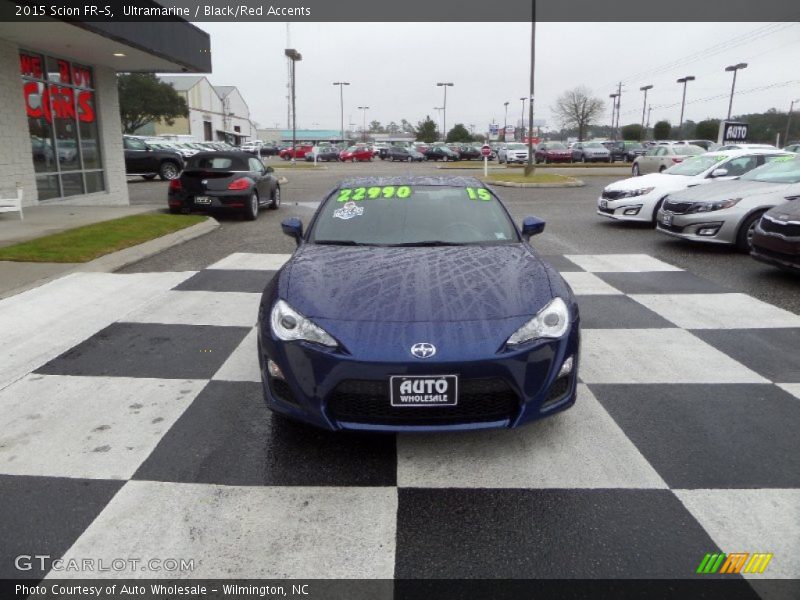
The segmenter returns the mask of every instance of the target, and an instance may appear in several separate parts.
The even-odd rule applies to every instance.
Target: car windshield
[[[323,205],[310,230],[309,241],[316,243],[351,245],[398,245],[421,246],[510,243],[519,241],[516,229],[498,199],[481,184],[474,187],[450,186],[420,186],[394,185],[339,188]]]
[[[584,143],[584,147],[589,148],[600,148],[605,149],[605,147],[602,143],[598,142],[587,142],[589,143]]]
[[[712,155],[702,155],[692,157],[678,164],[663,171],[664,174],[672,175],[691,176],[696,176],[715,166],[728,157],[724,155],[710,156]]]
[[[520,143],[511,143],[507,145],[507,149],[512,150],[522,150],[527,149],[527,145]]]
[[[707,151],[703,148],[698,146],[690,145],[674,145],[673,148],[675,155],[697,155],[705,153]]]
[[[561,143],[549,143],[546,148],[549,150],[562,150],[567,149],[565,145]]]
[[[771,183],[800,183],[800,158],[788,156],[777,158],[766,164],[740,177],[740,180],[746,180]]]
[[[196,156],[189,158],[186,166],[186,170],[208,170],[213,171],[217,170],[226,171],[250,171],[249,166],[244,159],[224,156]]]

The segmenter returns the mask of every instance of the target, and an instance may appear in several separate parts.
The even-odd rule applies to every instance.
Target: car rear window
[[[210,156],[198,157],[196,156],[189,159],[186,170],[211,170],[234,171],[249,171],[249,167],[244,159],[220,156]]]
[[[705,153],[707,151],[703,148],[698,146],[690,145],[677,145],[673,146],[675,155],[697,155]]]

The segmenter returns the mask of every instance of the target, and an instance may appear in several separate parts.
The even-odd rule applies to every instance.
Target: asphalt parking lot
[[[544,255],[599,253],[647,254],[738,292],[742,292],[796,313],[800,313],[800,278],[759,263],[731,248],[687,243],[657,233],[649,227],[628,223],[618,223],[595,215],[595,201],[603,187],[626,176],[627,168],[617,163],[613,175],[590,174],[580,176],[587,186],[578,188],[544,189],[497,187],[496,191],[518,222],[524,216],[535,215],[547,221],[545,233],[533,239],[533,245]],[[482,170],[462,169],[439,169],[432,163],[389,163],[377,161],[372,163],[328,163],[325,170],[299,169],[293,172],[288,168],[277,170],[290,181],[282,187],[283,205],[277,212],[264,211],[256,222],[246,222],[235,216],[219,215],[221,227],[215,232],[128,267],[120,272],[200,270],[234,252],[291,253],[295,242],[282,234],[279,223],[285,218],[296,215],[307,223],[320,199],[340,180],[351,176],[412,174],[419,175],[480,175]],[[167,184],[131,178],[129,187],[132,203],[165,206]],[[562,169],[553,171],[570,174],[575,171]]]

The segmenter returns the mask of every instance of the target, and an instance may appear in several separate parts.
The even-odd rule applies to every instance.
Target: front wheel
[[[752,247],[752,240],[755,233],[756,226],[764,211],[760,211],[750,215],[742,223],[736,236],[736,246],[738,250],[745,253],[749,253]]]
[[[281,199],[281,191],[280,186],[276,186],[273,192],[271,202],[268,208],[272,210],[276,210],[280,207]]]
[[[169,181],[176,179],[179,175],[180,172],[177,163],[167,161],[162,163],[159,170],[159,175],[162,180]]]
[[[254,190],[251,195],[244,210],[244,218],[249,221],[253,221],[257,219],[259,212],[259,199],[257,194]]]

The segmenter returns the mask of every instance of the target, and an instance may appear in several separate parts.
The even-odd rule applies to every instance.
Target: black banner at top
[[[800,6],[792,0],[670,0],[666,2],[649,0],[158,0],[0,0],[0,22],[32,22],[56,19],[96,22],[140,22],[182,19],[187,21],[298,22],[530,22],[534,14],[537,22],[744,22],[800,21]]]

